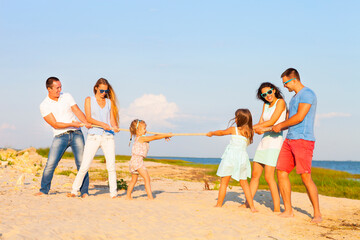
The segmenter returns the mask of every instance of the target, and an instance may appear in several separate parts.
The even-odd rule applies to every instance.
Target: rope
[[[207,133],[173,133],[173,136],[206,136]],[[272,127],[265,127],[267,128],[262,128],[263,133],[264,132],[267,132],[272,131]],[[146,132],[149,134],[167,134],[169,133],[153,132]],[[119,128],[120,131],[125,131],[130,132],[130,130],[129,129]],[[104,128],[98,125],[92,125],[92,127],[100,128]],[[82,127],[86,125],[85,124],[81,124]],[[111,130],[115,130],[114,128],[110,128]]]
[[[264,132],[267,132],[272,131],[272,127],[268,127],[260,129]]]
[[[173,136],[206,136],[207,133],[173,133]],[[168,133],[154,132],[148,132],[146,133],[153,134],[166,134]],[[120,131],[125,131],[129,132],[130,131],[129,129],[119,128]],[[98,125],[92,125],[92,127],[102,128],[104,128]],[[115,130],[114,128],[110,128],[111,130]],[[82,126],[85,126],[83,123]]]

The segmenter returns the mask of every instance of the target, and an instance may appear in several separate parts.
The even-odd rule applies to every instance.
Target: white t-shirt
[[[77,121],[76,117],[71,108],[72,106],[76,105],[76,103],[72,96],[68,93],[61,93],[59,98],[57,102],[51,99],[47,96],[42,102],[40,105],[40,111],[43,118],[51,113],[52,113],[55,118],[57,122],[70,123],[73,121]],[[61,134],[69,130],[77,130],[80,128],[68,127],[70,128],[57,129],[53,129],[54,136]]]

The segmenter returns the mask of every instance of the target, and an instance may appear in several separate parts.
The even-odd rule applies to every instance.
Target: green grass
[[[42,156],[47,158],[48,157],[50,148],[39,148],[38,150],[37,148],[37,153]],[[69,159],[74,158],[74,156],[72,152],[70,152],[66,151],[63,156],[62,158],[68,158],[66,159],[71,158]]]
[[[99,181],[107,181],[108,179],[108,171],[105,169],[92,169],[92,167],[89,171],[89,174],[90,180]],[[129,174],[128,172],[116,170],[117,179],[123,178]]]
[[[64,170],[58,173],[57,174],[57,175],[61,175],[70,176],[71,173],[72,175],[72,173],[76,175],[77,174],[70,170]]]
[[[360,174],[352,174],[345,172],[320,168],[312,168],[312,178],[317,187],[319,194],[328,196],[349,198],[352,199],[360,199]],[[218,187],[220,178],[216,176],[218,165],[209,165],[192,163],[187,161],[167,159],[157,159],[145,158],[144,161],[155,162],[179,166],[205,169],[206,175],[218,180],[212,181],[215,185],[214,189]],[[292,188],[292,191],[299,192],[307,192],[302,182],[300,175],[296,174],[295,170],[289,174]],[[108,179],[107,170],[96,169],[90,171],[91,178],[95,180],[97,179],[104,181]],[[259,184],[259,189],[264,189],[268,190],[269,188],[262,173]],[[116,162],[126,162],[130,160],[131,156],[121,155],[116,155]],[[48,148],[46,149],[38,149],[38,153],[43,156],[42,154],[48,155]],[[116,177],[120,178],[126,176],[127,172],[118,172]],[[105,162],[104,156],[96,156],[95,159],[102,161],[99,162]],[[231,180],[229,186],[239,186],[238,182]],[[275,176],[276,182],[278,178]]]
[[[121,155],[116,155],[115,157],[115,161],[118,162],[126,162],[130,160],[131,156]],[[101,155],[99,156],[100,155],[94,157],[95,160],[100,160],[101,163],[105,163],[105,157]]]

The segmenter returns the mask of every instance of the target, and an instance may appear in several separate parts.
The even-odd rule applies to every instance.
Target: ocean
[[[348,172],[352,174],[360,174],[360,161],[318,161],[314,160],[313,159],[312,164],[313,167],[317,167],[342,171]],[[220,158],[203,158],[181,157],[166,157],[150,156],[147,158],[162,159],[169,159],[182,160],[187,161],[192,163],[209,164],[219,164],[221,160]]]

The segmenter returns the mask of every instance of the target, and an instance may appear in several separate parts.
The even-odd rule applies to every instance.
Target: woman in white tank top
[[[88,122],[99,127],[94,127],[89,129],[84,149],[82,164],[74,181],[72,192],[68,195],[75,198],[79,189],[94,157],[99,148],[101,147],[105,156],[110,190],[110,197],[115,198],[117,197],[117,187],[115,161],[115,151],[114,132],[119,132],[119,119],[117,101],[115,93],[107,80],[103,78],[100,78],[95,85],[93,90],[95,95],[91,97],[87,97],[85,100],[85,114]]]
[[[252,126],[256,134],[264,134],[258,146],[253,160],[252,179],[251,177],[250,187],[253,198],[254,197],[259,185],[259,180],[262,174],[263,170],[265,170],[265,179],[269,185],[274,205],[274,212],[280,212],[280,198],[276,181],[274,177],[277,161],[283,141],[282,132],[278,133],[267,130],[274,125],[285,120],[286,118],[286,105],[281,92],[276,86],[269,82],[265,82],[260,85],[256,97],[264,102],[262,114],[259,123]]]

